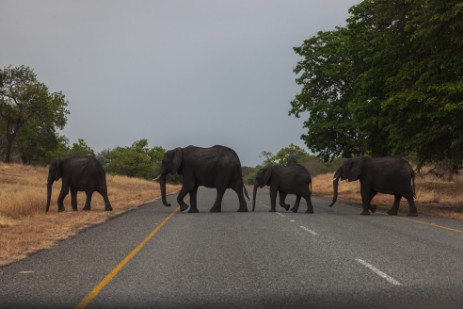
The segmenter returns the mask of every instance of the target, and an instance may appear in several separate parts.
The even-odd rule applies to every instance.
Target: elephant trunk
[[[49,210],[50,205],[51,201],[52,189],[53,184],[53,180],[50,180],[49,178],[47,185],[47,199],[46,212],[50,211]]]
[[[256,197],[257,187],[258,189],[258,184],[257,181],[254,185],[253,192],[253,205],[252,210],[254,213],[255,207]]]
[[[334,176],[333,183],[333,199],[331,203],[330,202],[329,207],[332,207],[335,203],[337,199],[338,193],[338,187],[339,177],[338,172],[337,170]]]
[[[172,205],[168,203],[166,197],[166,182],[167,174],[162,174],[160,178],[160,187],[161,189],[162,201],[165,206],[170,206]]]

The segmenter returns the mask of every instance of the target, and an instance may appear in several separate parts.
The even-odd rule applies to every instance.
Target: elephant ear
[[[183,151],[181,148],[177,148],[175,151],[175,153],[172,160],[172,171],[174,171],[181,175],[182,173],[181,166],[183,162]]]
[[[272,167],[267,167],[264,172],[264,174],[263,179],[264,179],[263,183],[266,185],[270,185],[270,181],[272,173]]]
[[[364,162],[363,158],[354,158],[351,163],[351,167],[348,179],[350,181],[355,181],[359,179],[362,173],[363,169],[363,162]]]

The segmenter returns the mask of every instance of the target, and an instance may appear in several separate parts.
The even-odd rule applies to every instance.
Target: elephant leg
[[[101,187],[100,191],[99,192],[102,197],[103,197],[105,205],[105,211],[111,211],[113,210],[110,202],[108,196],[106,184],[104,183]]]
[[[191,206],[189,211],[187,212],[192,213],[198,213],[199,211],[197,207],[197,191],[198,187],[196,186],[194,189],[189,192],[190,198],[190,206]]]
[[[217,193],[216,200],[213,206],[210,210],[210,212],[221,212],[221,204],[223,196],[225,192],[226,188],[217,188]]]
[[[67,195],[69,191],[69,186],[68,186],[64,184],[63,185],[60,192],[58,199],[58,212],[61,212],[65,210],[64,205],[64,200]]]
[[[269,212],[276,212],[276,205],[277,191],[277,187],[272,184],[270,188],[270,192],[271,206]]]
[[[243,191],[244,191],[243,185],[240,185],[235,188],[232,189],[237,193],[239,200],[239,207],[238,212],[248,212],[247,204],[245,199]]]
[[[314,211],[313,206],[311,202],[311,198],[310,195],[308,195],[304,196],[305,199],[307,204],[307,208],[306,213],[314,213]]]
[[[93,191],[86,191],[86,201],[85,205],[83,209],[85,211],[90,211],[91,209],[91,201],[93,193]]]
[[[292,212],[297,213],[298,211],[299,206],[301,198],[301,195],[296,195],[296,200],[294,205],[291,209]]]
[[[413,196],[407,196],[406,198],[408,202],[409,206],[409,211],[407,215],[408,216],[410,216],[417,217],[418,215],[417,209],[415,205]]]
[[[71,189],[71,201],[72,209],[73,211],[77,211],[77,190],[72,188]]]
[[[285,209],[287,211],[289,210],[290,206],[290,205],[285,203],[285,198],[286,200],[287,193],[280,190],[279,193],[279,205]]]
[[[392,206],[387,212],[387,214],[393,216],[397,216],[400,203],[402,196],[398,194],[394,194],[394,202]]]
[[[376,213],[375,212],[377,208],[376,205],[371,205],[371,201],[377,193],[377,191],[375,191],[371,190],[370,192],[368,204],[368,208],[372,213]]]
[[[184,211],[190,206],[184,202],[184,197],[188,194],[189,190],[184,186],[183,186],[177,197],[177,202],[179,203],[181,212],[182,211]]]
[[[361,184],[361,188],[362,206],[362,210],[361,215],[370,215],[370,213],[368,210],[369,201],[371,200],[370,197],[370,190],[368,186],[364,185]]]

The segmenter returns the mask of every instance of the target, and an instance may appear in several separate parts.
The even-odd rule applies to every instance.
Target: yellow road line
[[[87,294],[86,297],[74,308],[79,309],[86,308],[89,304],[101,291],[124,267],[151,239],[155,235],[173,216],[173,215],[179,211],[179,206],[174,211],[159,224],[148,236],[119,263],[101,282],[94,287],[92,291]]]
[[[437,224],[434,222],[427,222],[415,219],[405,218],[400,217],[396,217],[396,218],[413,222],[419,224],[427,225],[454,232],[458,233],[463,234],[463,230],[456,229],[452,228]]]
[[[410,221],[415,223],[420,224],[426,225],[442,229],[458,233],[463,234],[463,230],[456,229],[452,228],[437,224],[434,222],[429,222],[423,221],[416,219],[407,218],[405,217],[393,216],[393,218]],[[345,206],[353,208],[357,208],[358,207],[347,205],[345,202],[344,204]]]
[[[426,225],[442,229],[458,233],[463,234],[463,230],[452,228],[446,226],[440,225],[434,222],[430,222],[422,221],[417,219],[413,219],[406,217],[392,216],[393,218],[403,220],[410,221],[419,224]]]

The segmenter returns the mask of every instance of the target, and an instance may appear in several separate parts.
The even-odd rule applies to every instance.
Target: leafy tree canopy
[[[57,144],[56,131],[63,128],[66,123],[69,112],[66,108],[68,104],[62,92],[50,92],[45,84],[38,81],[36,75],[31,68],[24,66],[15,67],[10,66],[0,69],[0,149],[4,162],[11,162],[14,154],[27,162],[43,159]]]
[[[264,157],[263,166],[285,166],[300,163],[308,157],[310,156],[304,149],[294,144],[290,144],[290,145],[279,150],[275,156],[270,151],[262,151],[261,156],[263,159]]]
[[[296,81],[303,88],[291,103],[290,114],[300,117],[302,112],[309,112],[309,119],[303,124],[307,131],[302,137],[309,149],[325,160],[330,160],[338,156],[369,155],[395,155],[412,156],[421,164],[426,162],[451,161],[454,170],[461,166],[463,157],[463,70],[463,2],[455,0],[444,1],[436,0],[412,1],[408,0],[395,0],[385,1],[365,0],[350,9],[346,27],[319,33],[294,49],[301,58],[294,70],[298,77]]]
[[[159,173],[165,151],[165,149],[159,146],[151,148],[148,147],[148,143],[146,139],[142,139],[137,141],[136,141],[129,147],[118,147],[114,149],[101,152],[98,156],[99,160],[102,161],[107,172],[117,174],[126,175],[132,177],[138,177],[148,179],[152,179],[158,175]]]

